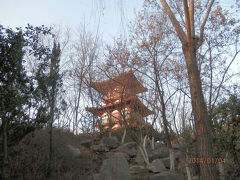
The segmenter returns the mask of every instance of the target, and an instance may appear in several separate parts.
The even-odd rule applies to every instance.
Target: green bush
[[[238,177],[240,177],[240,170],[239,172],[240,166],[240,97],[236,95],[232,95],[227,101],[223,102],[217,106],[214,110],[212,115],[214,132],[214,143],[215,147],[214,150],[216,157],[226,158],[226,162],[225,166],[227,172],[226,179],[234,179]]]

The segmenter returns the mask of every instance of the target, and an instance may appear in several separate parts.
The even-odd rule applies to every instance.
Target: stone
[[[148,173],[148,169],[146,167],[139,165],[134,165],[130,167],[130,173],[133,174]]]
[[[128,162],[129,160],[130,162],[130,156],[126,153],[122,153]]]
[[[112,137],[106,137],[102,138],[101,143],[107,146],[108,148],[113,149],[118,147],[120,143],[119,143],[118,139],[114,136]]]
[[[136,174],[132,176],[132,180],[149,180],[149,175],[147,174]]]
[[[106,146],[102,144],[98,144],[100,145],[92,145],[91,148],[94,152],[108,152],[109,150],[110,149]]]
[[[200,180],[200,177],[196,176],[192,176],[192,180]]]
[[[170,169],[170,158],[168,157],[160,159],[162,160],[164,164],[167,169]]]
[[[182,174],[174,173],[176,172],[164,171],[166,172],[162,172],[155,175],[151,177],[150,176],[150,180],[184,180],[184,176]]]
[[[101,180],[99,176],[100,176],[99,172],[98,174],[93,174],[93,175],[88,177],[88,180]]]
[[[130,156],[126,153],[121,152],[129,163],[130,160]],[[106,157],[109,158],[115,153],[117,152],[113,152],[111,151],[107,153],[106,152]]]
[[[176,160],[181,159],[179,158],[183,157],[183,155],[181,151],[177,150],[178,151],[173,151],[175,152],[174,155]]]
[[[135,159],[135,163],[139,165],[143,165],[144,167],[145,163],[145,162],[141,153],[139,149],[138,149]]]
[[[131,142],[124,144],[120,146],[116,149],[116,151],[121,152],[127,153],[130,157],[132,157],[136,156],[138,147],[136,142]]]
[[[179,150],[180,149],[180,145],[178,144],[172,144],[172,148],[175,150]]]
[[[160,172],[167,171],[167,170],[162,160],[160,159],[155,159],[148,167],[148,169],[152,172],[156,173]]]
[[[150,153],[149,154],[149,161],[151,162],[155,159],[163,158],[168,157],[169,157],[169,152],[167,147],[162,147],[155,149]]]
[[[81,154],[79,149],[74,147],[71,145],[67,145],[67,146],[71,153],[73,157],[79,157],[80,155]]]
[[[100,169],[99,175],[99,179],[102,180],[131,180],[131,177],[128,164],[127,161],[122,153],[114,153],[113,156],[108,159],[104,160],[104,161]]]
[[[93,176],[93,180],[100,180],[100,174],[94,174]]]
[[[80,142],[81,145],[85,147],[90,148],[93,142],[91,139],[85,139],[87,140],[82,140],[84,141]]]

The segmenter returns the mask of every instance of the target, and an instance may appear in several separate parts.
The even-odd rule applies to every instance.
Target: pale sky
[[[9,27],[13,28],[18,27],[25,27],[28,23],[35,26],[42,25],[53,25],[51,24],[66,26],[72,28],[76,28],[81,24],[85,24],[88,30],[94,32],[98,27],[101,34],[106,38],[112,38],[117,35],[124,32],[124,29],[129,21],[134,19],[136,11],[137,13],[142,7],[143,0],[0,0],[0,24],[5,27]]]
[[[88,30],[95,33],[98,28],[100,34],[103,35],[103,39],[111,39],[121,33],[127,32],[127,25],[129,21],[134,19],[135,13],[142,9],[142,5],[144,0],[0,0],[0,24],[6,27],[25,27],[28,23],[35,26],[40,25],[60,25],[65,26],[71,28],[77,28],[81,24],[85,24]],[[221,0],[221,3],[225,6],[230,6],[234,0]]]

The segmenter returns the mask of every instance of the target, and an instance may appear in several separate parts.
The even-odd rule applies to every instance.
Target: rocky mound
[[[54,130],[53,137],[53,171],[54,179],[65,179],[112,180],[165,180],[163,179],[173,180],[177,179],[180,180],[185,178],[181,173],[181,155],[180,151],[176,148],[175,152],[176,172],[170,172],[170,162],[168,149],[162,145],[156,145],[154,151],[148,142],[146,147],[149,157],[150,164],[147,166],[144,161],[139,149],[139,145],[134,141],[121,144],[120,143],[117,137],[102,137],[91,134],[84,134],[77,136],[61,130]],[[13,154],[15,155],[11,161],[11,170],[12,178],[33,179],[45,179],[45,175],[48,161],[49,143],[49,134],[47,129],[28,134],[14,150]]]

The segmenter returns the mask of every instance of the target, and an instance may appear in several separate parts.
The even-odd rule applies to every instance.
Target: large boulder
[[[178,144],[172,144],[172,148],[175,150],[180,150],[180,145]]]
[[[82,141],[81,140],[80,144],[85,147],[90,148],[93,143],[93,140],[91,139],[86,139]]]
[[[155,175],[151,177],[150,176],[150,180],[184,180],[184,176],[181,174],[179,174],[174,172],[168,171],[164,171],[166,172],[162,172]]]
[[[99,180],[131,180],[131,177],[128,164],[127,161],[122,153],[115,153],[113,156],[108,159],[104,160],[99,173]]]
[[[166,168],[170,169],[170,158],[168,157],[160,159],[162,160]]]
[[[169,152],[167,147],[160,147],[156,149],[155,149],[150,153],[149,154],[149,158],[150,162],[154,160],[155,159],[164,158],[169,157]]]
[[[9,168],[12,177],[17,177],[11,179],[45,179],[46,165],[46,161],[48,160],[49,150],[49,129],[40,129],[32,132],[25,136],[14,148],[14,152],[16,152],[17,156],[13,156],[11,160],[11,165]],[[61,130],[53,129],[52,152],[53,150],[52,157],[54,161],[54,165],[52,168],[52,175],[54,179],[72,179],[69,177],[79,177],[79,179],[86,179],[87,173],[90,173],[91,167],[97,163],[92,161],[89,157],[90,154],[79,148],[79,141],[78,136],[68,132]]]
[[[155,159],[148,167],[148,169],[152,172],[156,173],[160,172],[167,171],[167,170],[162,160],[160,159]]]
[[[175,166],[177,166],[179,162],[179,158],[182,156],[180,151],[176,151],[174,152]],[[161,158],[161,159],[163,162],[166,168],[170,169],[170,158],[168,157],[164,158]],[[183,161],[185,162],[184,159]]]
[[[201,177],[197,176],[192,176],[191,180],[201,180]]]
[[[79,157],[81,153],[80,152],[79,148],[76,148],[71,145],[67,145],[67,146],[72,154],[73,157]]]
[[[148,169],[146,167],[139,165],[134,165],[130,167],[130,172],[131,174],[135,174],[148,173]]]
[[[106,146],[102,144],[97,144],[99,145],[92,145],[91,148],[94,152],[108,152],[109,150],[110,149]]]
[[[115,153],[117,152],[109,151],[111,152],[108,152],[105,154],[107,159],[108,158],[109,158]],[[121,152],[129,163],[130,160],[130,157],[127,153]]]
[[[136,156],[137,151],[138,147],[136,142],[130,142],[125,144],[124,144],[120,146],[116,149],[116,151],[121,152],[127,153],[130,157],[132,157]]]
[[[99,173],[97,174],[93,174],[93,175],[88,177],[88,180],[100,180],[100,174]]]
[[[105,145],[109,148],[111,149],[116,148],[118,147],[120,143],[119,143],[118,139],[114,136],[112,137],[104,137],[101,141],[101,143]]]

